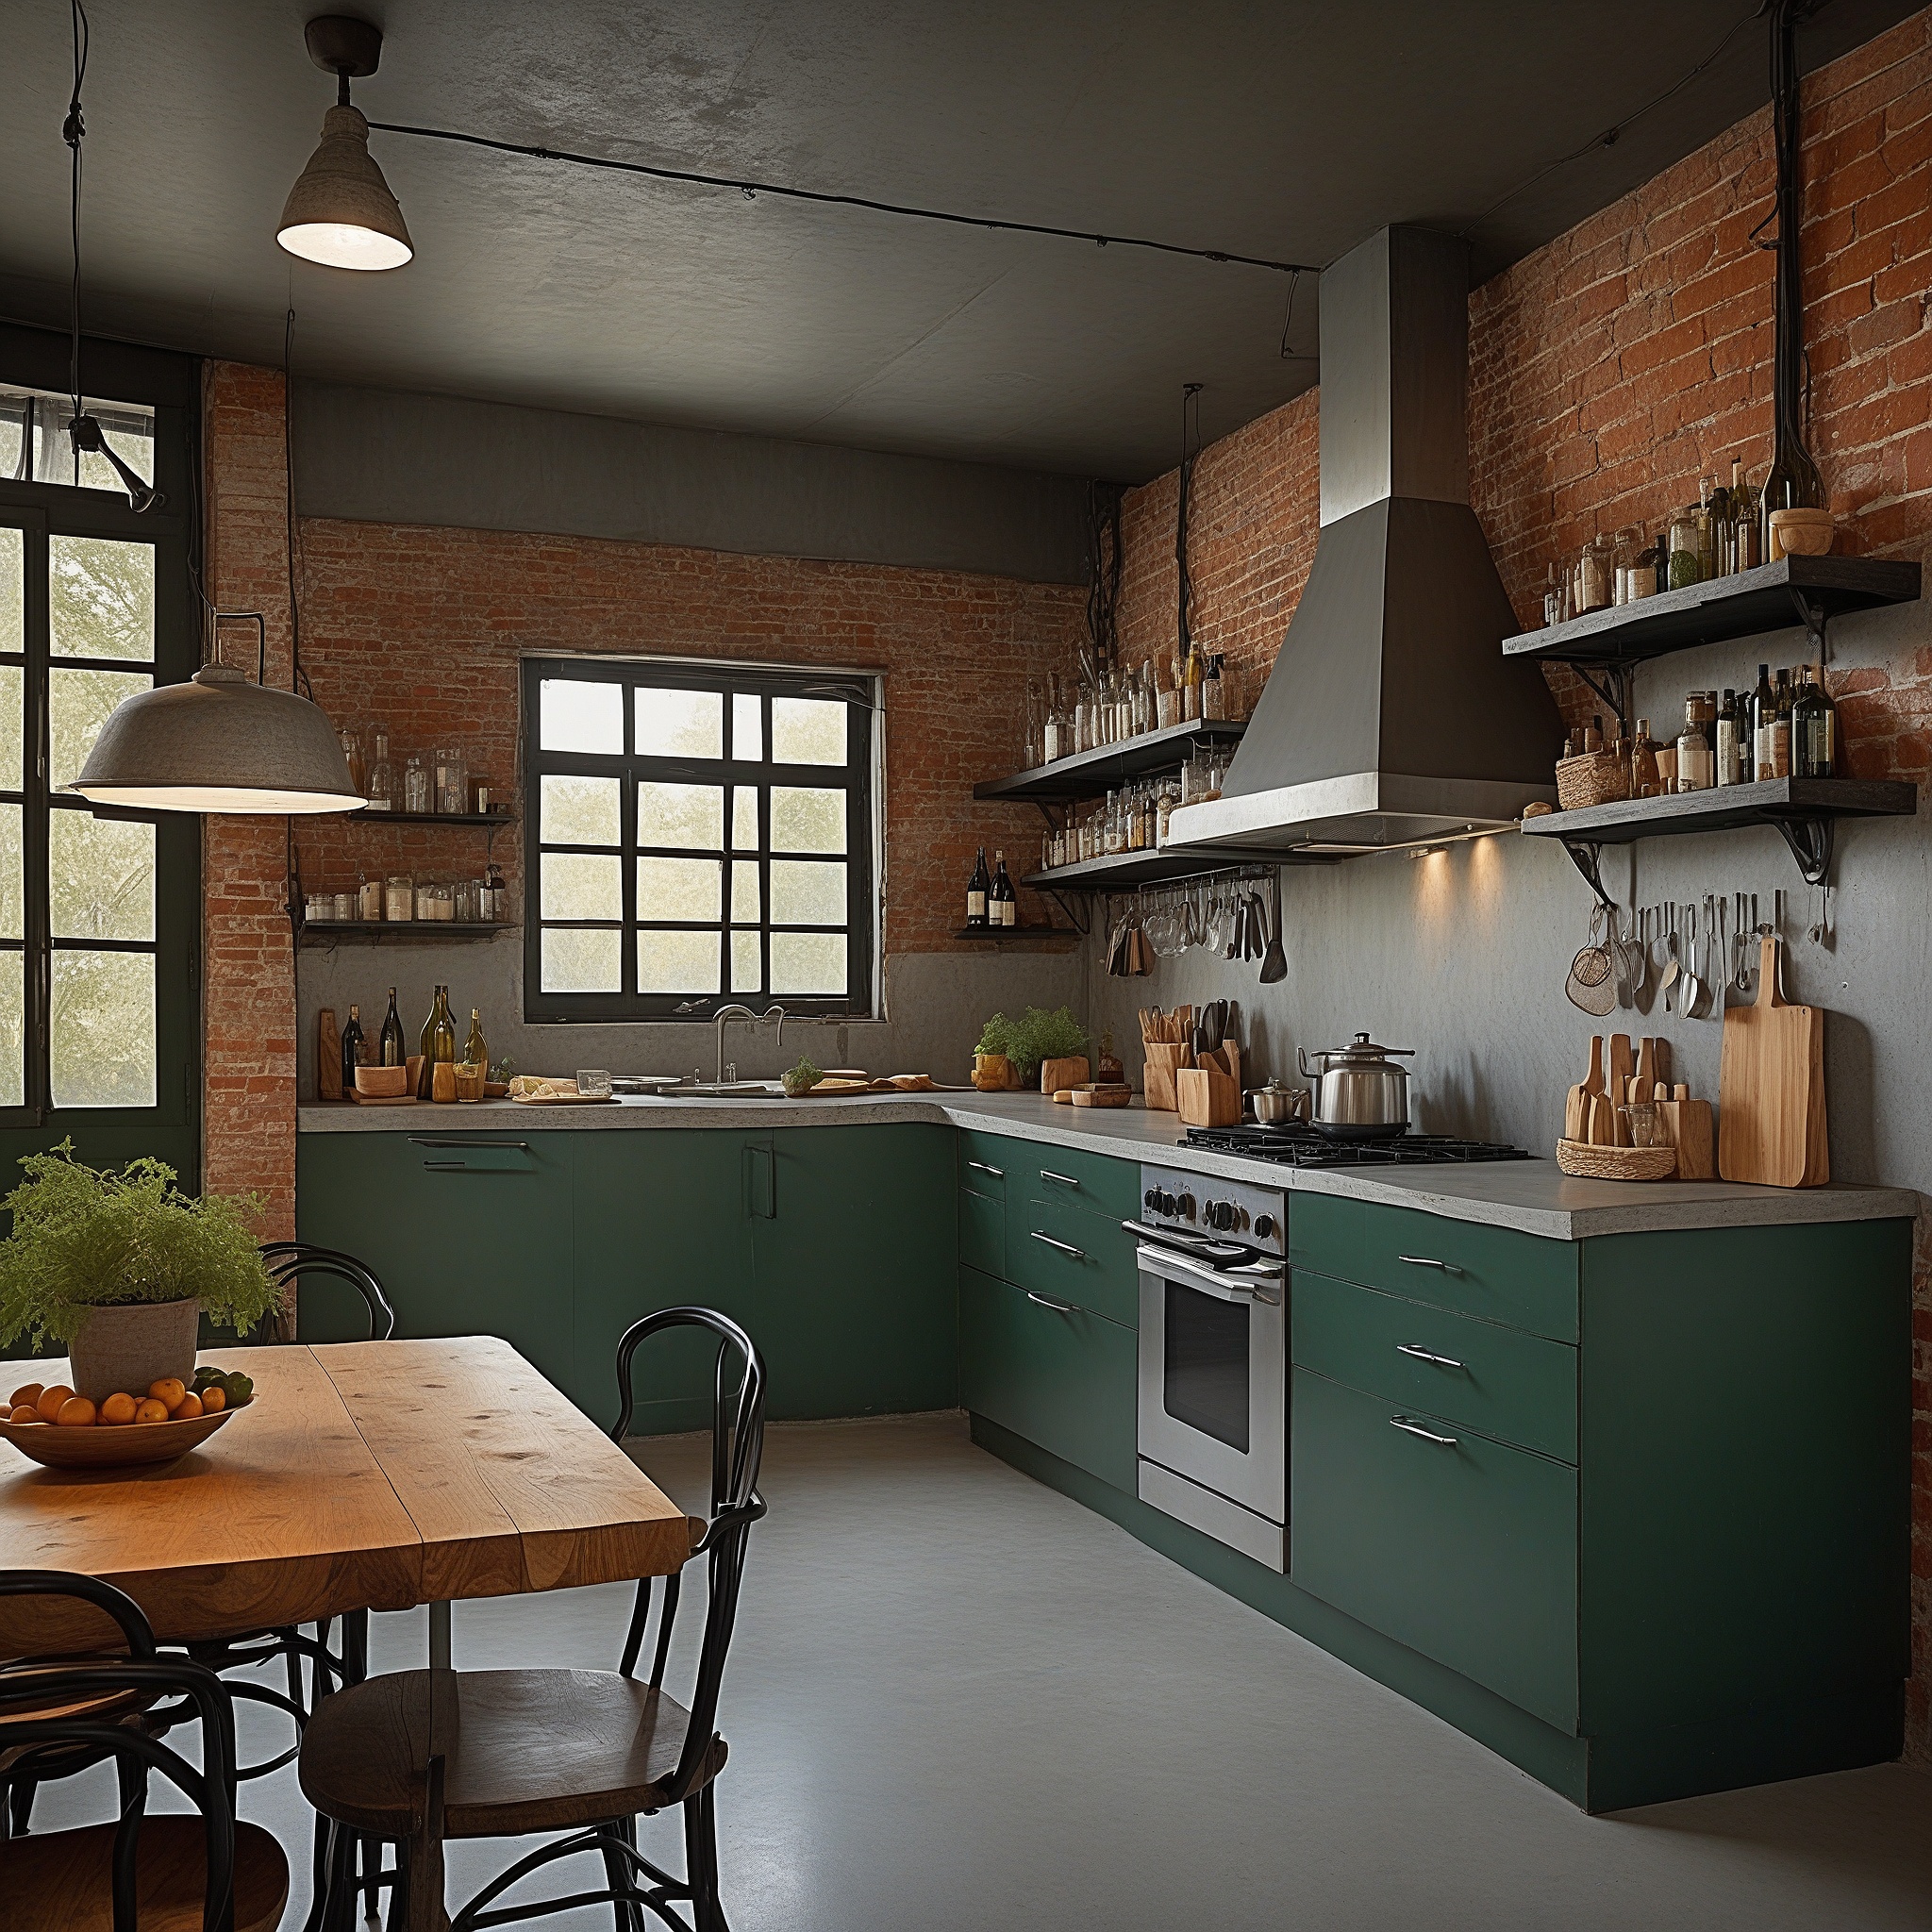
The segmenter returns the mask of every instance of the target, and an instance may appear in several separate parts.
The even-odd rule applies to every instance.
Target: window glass
[[[847,981],[847,938],[845,934],[774,932],[771,936],[771,990],[774,994],[827,994],[842,991]]]
[[[0,384],[0,477],[121,491],[125,485],[102,455],[90,452],[76,456],[66,428],[73,415],[71,397],[17,386]],[[102,425],[106,441],[143,482],[153,483],[154,411],[144,406],[84,397],[83,408]]]
[[[847,867],[841,862],[773,859],[771,867],[772,920],[776,924],[843,924],[846,917]]]
[[[757,788],[741,786],[734,791],[732,849],[741,851],[755,850],[758,847],[758,796]]]
[[[593,920],[618,922],[623,918],[621,861],[617,855],[604,856],[557,853],[544,855],[541,868],[540,918],[546,920]]]
[[[25,591],[24,533],[17,527],[0,526],[0,650],[18,652],[25,647]],[[10,474],[5,465],[4,420],[0,420],[0,475]]]
[[[637,934],[638,983],[640,993],[695,994],[716,993],[720,989],[721,953],[719,936],[714,932],[646,930]]]
[[[541,985],[549,992],[617,992],[622,987],[621,959],[622,934],[615,930],[579,930],[547,927],[541,933]]]
[[[545,843],[589,844],[616,846],[620,841],[620,781],[616,778],[544,775],[541,787],[541,837]]]
[[[57,790],[76,778],[107,718],[124,700],[153,686],[152,675],[143,673],[55,667],[49,673],[50,779]]]
[[[624,693],[622,685],[574,679],[546,679],[541,682],[540,699],[540,742],[542,749],[620,757],[624,751]]]
[[[637,917],[641,922],[668,921],[717,923],[721,917],[721,862],[714,859],[690,859],[641,858],[637,862]]]
[[[52,937],[58,940],[152,941],[155,937],[156,828],[152,824],[99,819],[85,810],[55,809],[50,816],[49,877]]]
[[[49,541],[50,649],[55,657],[108,658],[150,660],[154,657],[155,551],[150,544],[93,538],[53,535]]]
[[[773,700],[773,760],[777,763],[843,766],[847,761],[847,705],[841,702],[777,697]]]
[[[658,846],[721,849],[724,841],[724,787],[646,781],[638,787],[638,844],[644,846]]]
[[[23,784],[22,748],[23,744],[25,673],[20,666],[0,664],[0,791],[18,791]]]
[[[155,1029],[156,962],[154,953],[57,949],[53,955],[50,1042],[52,1098],[55,1108],[151,1108],[156,1104],[158,1061]]]
[[[846,793],[842,791],[774,786],[771,791],[772,845],[775,851],[841,854],[846,850]]]
[[[736,693],[733,699],[733,759],[745,762],[762,762],[764,758],[762,714],[762,700],[755,693]]]
[[[755,932],[735,931],[732,935],[732,989],[733,993],[760,991],[762,983],[762,954],[760,934]]]
[[[734,860],[731,867],[732,888],[731,919],[735,922],[757,922],[761,918],[759,867],[756,861]]]
[[[19,951],[0,953],[0,1107],[19,1107],[25,1104],[25,1053],[26,1030],[25,1002],[25,954]]]
[[[640,756],[679,757],[715,759],[724,757],[724,695],[718,692],[643,687],[635,691],[635,749]]]
[[[25,858],[23,842],[23,807],[18,804],[0,805],[0,938],[21,941],[25,939]]]

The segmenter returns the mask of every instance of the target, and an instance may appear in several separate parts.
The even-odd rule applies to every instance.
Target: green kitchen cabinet
[[[958,1404],[958,1234],[956,1130],[942,1124],[907,1124],[782,1128],[756,1138],[750,1159],[750,1229],[754,1269],[751,1330],[766,1358],[770,1379],[768,1412],[774,1418],[838,1417],[949,1408]]]
[[[1006,1279],[1057,1299],[1068,1300],[1130,1328],[1138,1325],[1139,1279],[1135,1240],[1119,1220],[1058,1195],[1010,1205],[1006,1211]]]
[[[375,1270],[397,1313],[397,1336],[417,1339],[490,1333],[508,1341],[551,1380],[578,1399],[575,1333],[573,1173],[578,1135],[562,1132],[357,1132],[304,1134],[297,1141],[297,1224],[299,1239],[356,1255]],[[347,1285],[318,1279],[298,1284],[298,1325],[305,1341],[359,1339],[368,1332],[364,1305]]]
[[[753,1191],[769,1160],[769,1137],[723,1128],[581,1131],[576,1139],[574,1266],[575,1319],[572,1397],[604,1427],[614,1423],[620,1397],[615,1372],[616,1346],[625,1330],[640,1317],[667,1307],[692,1304],[717,1309],[750,1329],[756,1324],[752,1228]],[[641,1436],[709,1426],[716,1344],[695,1331],[647,1343],[638,1357],[632,1430]]]
[[[1130,1495],[1136,1488],[1136,1408],[1137,1339],[1134,1331],[1071,1303],[1053,1301],[971,1268],[960,1269],[960,1399],[965,1407]]]

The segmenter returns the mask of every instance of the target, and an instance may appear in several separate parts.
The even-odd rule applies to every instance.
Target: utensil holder
[[[1174,1074],[1178,1115],[1189,1125],[1208,1127],[1228,1126],[1238,1124],[1241,1114],[1241,1091],[1239,1082],[1214,1064],[1181,1069]]]
[[[1177,1074],[1193,1067],[1191,1045],[1186,1042],[1149,1041],[1144,1048],[1143,1084],[1146,1107],[1158,1110],[1176,1110],[1178,1104]]]
[[[1084,1055],[1045,1059],[1041,1067],[1040,1091],[1050,1096],[1065,1090],[1088,1084],[1091,1077],[1090,1061]]]

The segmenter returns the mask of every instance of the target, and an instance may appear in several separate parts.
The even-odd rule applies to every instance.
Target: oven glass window
[[[1212,1437],[1244,1456],[1250,1448],[1250,1311],[1245,1305],[1226,1302],[1170,1280],[1165,1285],[1163,1405],[1167,1413],[1178,1422]]]

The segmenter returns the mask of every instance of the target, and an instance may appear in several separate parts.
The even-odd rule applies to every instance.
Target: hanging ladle
[[[1259,972],[1259,981],[1263,984],[1274,984],[1286,977],[1288,970],[1282,937],[1281,884],[1278,868],[1273,874],[1274,916],[1273,930]]]

